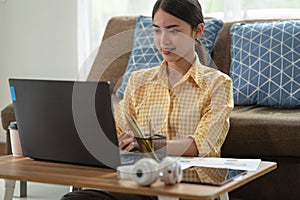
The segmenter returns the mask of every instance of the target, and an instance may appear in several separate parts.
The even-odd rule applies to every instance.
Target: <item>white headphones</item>
[[[160,177],[163,182],[167,185],[172,185],[180,182],[182,178],[182,172],[180,163],[176,159],[169,157],[167,157],[162,160],[160,164],[152,158],[144,158],[139,160],[133,165],[121,166],[117,167],[118,178],[123,179],[130,179],[136,181],[140,185],[144,186],[148,186],[153,183]]]

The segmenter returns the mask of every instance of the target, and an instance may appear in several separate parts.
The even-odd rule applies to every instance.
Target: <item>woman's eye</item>
[[[178,31],[176,30],[169,30],[169,34],[173,34],[173,35],[178,33]]]
[[[153,29],[154,33],[158,34],[156,33],[161,33],[161,30],[159,29],[154,29],[154,31]]]

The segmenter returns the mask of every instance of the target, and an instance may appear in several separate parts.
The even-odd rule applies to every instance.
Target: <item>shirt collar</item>
[[[195,52],[196,59],[195,60],[188,71],[183,77],[180,82],[182,82],[187,80],[190,78],[200,87],[203,77],[202,73],[203,67],[199,60],[198,56]],[[165,59],[161,64],[159,68],[158,73],[154,76],[152,80],[156,78],[157,78],[157,82],[167,87],[168,87],[168,82],[167,67],[167,63]]]
[[[168,87],[168,82],[167,67],[167,63],[165,60],[162,62],[157,75],[157,79],[158,83],[162,84],[164,86]]]
[[[196,58],[191,67],[188,71],[184,76],[184,79],[187,80],[190,78],[192,78],[192,79],[200,88],[201,83],[203,79],[203,67],[199,60],[198,56],[196,53]]]

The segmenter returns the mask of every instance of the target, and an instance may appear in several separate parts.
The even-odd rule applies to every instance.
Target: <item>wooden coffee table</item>
[[[85,166],[49,162],[33,160],[27,157],[19,158],[15,158],[11,156],[2,156],[0,159],[0,178],[8,180],[16,180],[55,184],[64,185],[68,185],[80,188],[94,188],[108,191],[138,194],[149,195],[156,195],[160,197],[160,199],[170,199],[170,197],[175,199],[182,198],[187,199],[210,200],[220,197],[224,199],[228,198],[227,193],[236,189],[245,184],[270,172],[277,168],[277,163],[262,161],[257,172],[247,172],[242,178],[230,182],[221,186],[213,186],[197,184],[182,183],[171,186],[165,186],[163,182],[158,181],[149,187],[143,187],[130,180],[122,180],[118,179],[115,170],[109,169]]]

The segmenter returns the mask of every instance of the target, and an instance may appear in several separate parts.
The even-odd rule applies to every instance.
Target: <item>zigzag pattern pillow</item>
[[[300,20],[289,20],[287,21],[272,22],[240,23],[233,24],[230,31],[232,41],[231,46],[231,56],[232,60],[230,74],[233,81],[234,95],[235,104],[240,105],[251,105],[255,104],[264,106],[288,108],[300,107]]]
[[[144,16],[139,16],[136,21],[134,40],[133,49],[130,56],[129,60],[122,82],[121,86],[117,89],[116,94],[119,98],[123,98],[123,96],[127,83],[132,72],[142,69],[154,67],[160,65],[163,59],[155,45],[153,35],[152,18]],[[219,34],[223,27],[223,22],[218,19],[205,19],[205,29],[204,34],[199,38],[202,42],[204,47],[206,48],[209,53],[211,53],[213,49],[218,38]],[[209,59],[207,62],[210,63]]]

